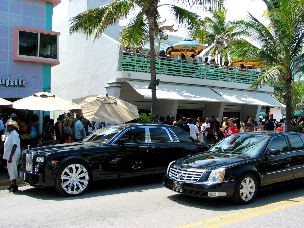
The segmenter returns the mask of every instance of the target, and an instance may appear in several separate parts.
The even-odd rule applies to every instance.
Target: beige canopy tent
[[[54,94],[46,92],[39,92],[27,97],[13,102],[13,108],[16,109],[32,110],[51,111],[73,110],[77,110],[82,108],[80,106],[69,101],[59,97]]]
[[[0,99],[0,106],[11,106],[12,104],[13,103],[5,99],[1,98]]]
[[[75,99],[72,101],[81,106],[83,116],[88,119],[92,121],[103,122],[108,122],[120,124],[139,118],[138,110],[136,106],[118,98],[112,96],[104,95],[98,95],[96,96],[92,96]]]

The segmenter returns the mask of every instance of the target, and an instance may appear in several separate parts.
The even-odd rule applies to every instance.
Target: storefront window
[[[36,33],[24,31],[19,31],[19,55],[33,56],[38,57],[46,58],[57,59],[57,35],[46,34],[40,33]]]
[[[14,53],[14,59],[21,61],[29,61],[34,62],[47,63],[53,65],[59,64],[58,49],[58,37],[60,33],[46,30],[42,30],[22,27],[15,27],[14,46],[15,44]]]

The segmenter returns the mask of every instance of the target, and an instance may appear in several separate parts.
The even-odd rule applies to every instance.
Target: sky
[[[225,0],[224,3],[227,10],[227,19],[232,21],[235,20],[246,19],[249,11],[252,14],[264,23],[266,21],[262,17],[265,7],[264,3],[260,0]],[[69,0],[61,0],[60,4],[54,8],[53,21],[53,27],[64,21],[68,19],[67,10]],[[168,15],[166,11],[165,7],[160,7],[160,13],[162,17],[161,20],[162,22],[166,18],[166,25],[171,25],[176,23]],[[187,31],[179,29],[174,35],[183,37],[187,36]],[[161,4],[172,3],[172,0],[161,0]],[[197,13],[198,13],[196,9],[192,9]],[[177,28],[177,25],[173,26]],[[124,24],[123,22],[120,24]]]

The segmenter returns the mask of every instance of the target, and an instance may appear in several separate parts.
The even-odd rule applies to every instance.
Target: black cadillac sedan
[[[232,135],[224,139],[215,145],[207,152],[190,155],[172,162],[169,165],[163,181],[165,187],[177,192],[190,195],[202,197],[232,197],[238,204],[247,204],[253,201],[258,191],[261,187],[280,182],[304,177],[304,134],[288,132],[246,132]]]
[[[55,186],[58,192],[64,195],[71,196],[75,196],[84,192],[93,180],[98,180],[122,178],[165,173],[167,166],[171,161],[187,155],[192,154],[209,149],[209,145],[201,143],[195,143],[183,129],[174,126],[151,124],[131,124],[127,125],[115,126],[102,129],[89,136],[82,143],[60,144],[35,148],[23,151],[22,156],[22,166],[20,172],[21,179],[33,186]]]

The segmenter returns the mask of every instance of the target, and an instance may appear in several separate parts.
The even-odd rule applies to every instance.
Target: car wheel
[[[55,189],[60,193],[66,196],[76,196],[82,194],[88,187],[91,181],[91,179],[89,171],[87,167],[83,163],[75,162],[69,162],[61,167],[57,175]]]
[[[256,195],[258,190],[258,186],[257,181],[254,175],[250,174],[244,174],[236,184],[234,191],[234,200],[239,204],[247,204],[251,203],[254,199]]]

